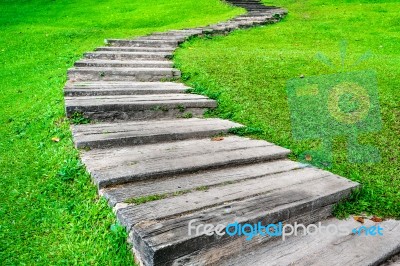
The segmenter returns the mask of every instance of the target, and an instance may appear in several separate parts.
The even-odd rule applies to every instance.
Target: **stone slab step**
[[[208,26],[213,30],[213,32],[219,33],[220,32],[224,32],[226,33],[235,30],[239,28],[239,24],[235,23],[231,22],[233,23],[220,23]]]
[[[172,47],[117,47],[107,46],[105,47],[99,47],[94,50],[97,51],[113,51],[132,52],[166,52],[170,53],[174,51],[176,49]]]
[[[340,189],[354,187],[353,183],[345,179],[341,178],[322,170],[314,168],[302,168],[286,172],[274,174],[266,174],[253,178],[246,179],[224,185],[208,188],[205,190],[196,190],[189,193],[168,198],[137,205],[131,204],[119,211],[119,216],[128,229],[142,221],[159,221],[180,216],[216,206],[227,205],[231,207],[229,203],[258,197],[264,194],[269,194],[273,192],[279,192],[279,194],[286,189],[291,190],[296,187],[300,187],[306,190],[301,190],[294,195],[297,199],[302,198],[308,198],[313,191],[308,191],[307,186],[312,187],[316,185],[325,186],[323,184],[336,186]],[[258,167],[255,163],[252,167]],[[314,196],[319,196],[315,192]]]
[[[381,223],[375,223],[369,220],[363,225],[351,219],[345,220],[339,220],[332,218],[322,222],[322,226],[335,226],[349,233],[341,235],[332,233],[323,232],[311,235],[304,235],[304,230],[297,236],[292,236],[284,241],[276,241],[251,250],[249,253],[243,252],[238,256],[233,256],[219,263],[220,266],[237,265],[247,265],[260,266],[269,265],[273,266],[290,265],[308,266],[309,265],[322,266],[329,265],[333,266],[352,265],[356,266],[371,265],[379,265],[392,256],[400,252],[400,221],[392,220],[385,221]],[[368,227],[380,225],[383,235],[371,236],[367,236],[364,232],[359,235],[352,233],[352,229],[358,229],[362,226]]]
[[[155,94],[173,94],[182,93],[186,92],[190,88],[186,86],[181,83],[167,82],[116,82],[110,81],[108,82],[102,81],[98,82],[69,82],[64,89],[64,95],[69,97],[86,96],[95,96],[118,95],[132,95]]]
[[[88,59],[98,59],[121,60],[132,60],[139,59],[146,60],[144,59],[157,60],[161,60],[159,61],[166,60],[172,58],[172,53],[170,52],[135,52],[113,51],[98,51],[96,52],[92,52],[86,53],[85,52],[84,57]]]
[[[118,47],[170,47],[178,47],[180,43],[179,41],[163,40],[140,40],[132,39],[134,40],[113,39],[107,39],[106,42],[109,46]]]
[[[242,20],[251,21],[255,22],[264,21],[272,17],[272,15],[271,14],[267,14],[259,13],[260,14],[249,15],[245,15],[237,17],[231,20],[232,21],[238,21]]]
[[[249,12],[246,14],[239,16],[242,17],[247,17],[251,18],[256,17],[270,17],[274,15],[274,14],[281,15],[286,14],[287,12],[286,10],[282,9],[274,9],[272,10],[254,11]]]
[[[96,59],[83,59],[76,62],[75,62],[74,66],[77,67],[119,67],[142,68],[172,68],[173,66],[173,62],[169,61],[161,60],[157,61],[153,60],[118,60]]]
[[[88,151],[82,153],[82,158],[88,170],[92,175],[96,184],[101,188],[112,185],[116,185],[141,180],[153,178],[164,177],[177,174],[192,173],[197,171],[233,165],[241,165],[284,158],[291,151],[264,141],[247,139],[234,136],[225,137],[222,141],[213,141],[212,139],[190,140],[168,143],[152,144],[119,148],[101,149],[96,149]]]
[[[247,28],[255,25],[259,25],[256,23],[259,21],[265,21],[262,18],[254,20],[253,19],[241,18],[234,18],[224,23],[229,23],[226,25],[230,25],[229,29],[230,28],[236,29],[243,28]],[[218,25],[224,25],[222,24],[215,24]]]
[[[65,87],[68,88],[73,88],[71,87],[78,88],[111,88],[117,87],[122,88],[141,87],[145,88],[148,87],[150,88],[155,86],[157,87],[161,86],[170,87],[176,87],[178,86],[188,88],[190,88],[181,83],[173,82],[142,82],[120,81],[90,81],[70,82],[71,81],[67,82]]]
[[[265,20],[264,19],[256,21],[254,20],[250,20],[242,19],[240,20],[231,20],[236,23],[237,23],[238,27],[241,28],[247,28],[262,24]]]
[[[82,125],[73,126],[73,134],[76,147],[81,148],[85,147],[94,148],[106,148],[120,146],[137,145],[164,142],[190,139],[211,137],[218,134],[227,133],[229,129],[236,127],[241,127],[242,125],[225,120],[217,119],[204,119],[193,118],[189,119],[181,119],[153,121],[128,122],[112,123],[106,123]]]
[[[304,168],[283,173],[268,175],[202,191],[196,191],[174,197],[137,205],[130,205],[117,211],[119,219],[130,231],[131,240],[144,265],[217,265],[219,258],[235,254],[242,250],[245,241],[243,237],[208,235],[201,231],[196,235],[194,230],[189,234],[188,223],[193,220],[193,226],[204,224],[222,225],[224,229],[228,224],[236,222],[241,224],[262,222],[262,224],[276,223],[301,218],[304,223],[309,223],[328,215],[332,209],[332,204],[336,203],[338,199],[345,197],[358,185],[328,172],[313,168]]]
[[[257,1],[243,1],[227,0],[227,2],[238,7],[241,7],[247,9],[247,11],[258,10],[270,10],[275,8],[276,7],[266,6],[261,3],[263,2]]]
[[[227,2],[232,3],[236,5],[237,4],[246,3],[250,3],[261,4],[261,1],[257,0],[227,0]]]
[[[173,34],[167,35],[157,34],[154,34],[150,35],[137,38],[136,40],[161,40],[172,41],[183,42],[191,35],[183,34]]]
[[[252,11],[258,11],[267,10],[271,10],[271,7],[267,7],[259,4],[248,4],[242,3],[244,4],[239,4],[236,6],[244,8],[251,12]]]
[[[66,107],[66,112],[69,117],[75,113],[81,113],[86,117],[98,121],[131,120],[139,120],[184,117],[192,116],[197,117],[202,115],[207,109],[216,107],[216,102],[204,96],[191,94],[156,94],[152,95],[122,95],[100,96],[65,97]]]
[[[103,189],[101,193],[108,199],[110,205],[114,206],[118,203],[123,203],[130,199],[143,197],[153,195],[161,195],[178,193],[182,193],[189,190],[196,190],[208,188],[214,186],[218,186],[230,183],[242,181],[248,179],[254,179],[262,176],[286,172],[305,167],[302,164],[285,159],[255,164],[245,165],[220,169],[202,171],[190,174],[173,176],[159,180],[160,179],[153,179],[129,183],[113,187]]]
[[[200,29],[183,29],[181,30],[172,30],[165,32],[158,32],[151,34],[154,35],[158,35],[171,36],[169,35],[176,36],[180,36],[178,35],[187,36],[195,36],[203,34],[203,31]]]
[[[68,79],[75,81],[90,81],[94,80],[115,81],[160,81],[170,79],[175,79],[180,77],[182,73],[178,70],[173,68],[141,68],[121,67],[117,68],[113,67],[75,67],[68,70]]]

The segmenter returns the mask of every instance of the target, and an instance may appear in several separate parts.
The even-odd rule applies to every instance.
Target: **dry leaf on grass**
[[[60,140],[61,139],[57,137],[53,137],[51,140],[54,142],[59,142]]]

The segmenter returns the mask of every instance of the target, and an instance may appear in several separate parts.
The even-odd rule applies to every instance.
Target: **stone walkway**
[[[94,123],[73,126],[73,135],[76,146],[81,149],[81,157],[99,190],[100,194],[107,198],[116,211],[119,220],[127,229],[136,259],[143,265],[348,265],[376,265],[400,250],[398,238],[400,234],[398,224],[390,221],[381,224],[389,233],[383,238],[365,239],[361,248],[350,249],[362,242],[354,234],[326,237],[320,236],[293,237],[284,242],[279,238],[255,236],[251,241],[245,241],[246,236],[210,235],[203,231],[189,233],[188,224],[193,220],[192,227],[202,224],[257,223],[269,224],[281,222],[310,224],[326,219],[331,215],[332,207],[351,192],[358,184],[328,172],[291,161],[286,158],[290,151],[271,143],[231,135],[232,129],[242,126],[226,120],[201,118],[204,111],[216,107],[216,102],[204,96],[186,93],[189,88],[180,83],[172,82],[180,77],[180,71],[174,68],[171,60],[174,50],[189,37],[211,34],[226,34],[233,30],[278,22],[287,13],[283,9],[264,6],[255,0],[229,0],[230,3],[247,9],[248,13],[225,22],[203,27],[157,33],[131,40],[108,40],[108,46],[97,48],[95,52],[89,52],[68,71],[68,81],[65,88],[66,111],[68,116],[84,116]],[[358,226],[348,221],[340,222],[333,219],[323,223],[342,223],[349,227]]]

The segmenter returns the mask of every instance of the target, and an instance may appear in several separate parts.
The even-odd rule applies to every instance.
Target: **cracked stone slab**
[[[244,252],[239,256],[235,256],[230,259],[223,261],[218,265],[245,265],[262,266],[267,264],[272,266],[291,265],[307,266],[310,265],[330,265],[334,266],[351,265],[357,266],[370,265],[378,265],[400,251],[400,221],[392,220],[385,221],[381,223],[375,223],[369,220],[365,220],[365,224],[360,224],[353,219],[341,220],[332,218],[322,222],[323,226],[333,225],[337,227],[341,226],[350,232],[344,235],[334,234],[324,232],[312,235],[304,235],[304,231],[298,236],[292,236],[284,241],[279,241],[255,249],[248,253]],[[364,226],[369,227],[378,225],[383,228],[383,235],[369,236],[364,233],[358,234],[351,233],[352,229]]]
[[[108,123],[80,125],[73,126],[73,134],[76,147],[105,148],[118,146],[137,145],[153,143],[167,142],[195,138],[204,138],[223,133],[227,133],[229,129],[236,127],[242,127],[242,125],[225,120],[219,119],[203,119],[193,118],[191,119],[157,120],[153,121],[126,122]]]
[[[186,173],[232,165],[238,165],[278,159],[284,158],[289,152],[289,150],[264,141],[254,140],[234,136],[230,136],[221,141],[212,141],[211,139],[189,140],[169,143],[153,144],[118,148],[102,149],[96,149],[82,152],[82,159],[86,165],[88,170],[92,175],[96,184],[101,188],[107,186],[120,184],[129,182],[158,177]]]

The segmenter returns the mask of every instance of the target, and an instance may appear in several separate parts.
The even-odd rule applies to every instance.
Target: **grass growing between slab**
[[[378,147],[382,160],[378,163],[350,163],[347,157],[347,136],[338,136],[334,138],[333,147],[334,154],[332,172],[361,183],[363,188],[352,195],[351,199],[340,204],[336,210],[336,216],[343,216],[362,212],[388,217],[400,218],[400,124],[400,112],[399,108],[400,96],[400,20],[398,14],[400,3],[396,1],[324,1],[320,0],[306,1],[277,0],[265,3],[284,7],[289,10],[289,15],[285,20],[277,24],[248,30],[239,30],[226,37],[215,37],[211,39],[193,39],[175,54],[175,62],[182,71],[185,82],[195,87],[197,92],[203,93],[218,100],[219,106],[214,115],[241,123],[253,129],[252,135],[291,149],[293,159],[298,159],[304,151],[317,148],[321,145],[320,139],[298,140],[293,139],[286,86],[287,81],[293,78],[305,77],[369,69],[375,70],[377,74],[380,110],[382,119],[382,129],[378,132],[360,134],[358,142]],[[348,45],[343,68],[341,62],[340,43],[343,39]],[[316,59],[317,53],[322,53],[332,60],[334,67],[330,67],[321,60]],[[372,57],[353,65],[361,57],[370,50]],[[329,127],[323,131],[329,133]]]
[[[69,128],[70,122],[65,120],[62,88],[66,78],[66,70],[85,52],[102,45],[104,38],[130,37],[158,31],[203,25],[227,19],[242,11],[222,4],[217,0],[206,1],[178,0],[174,1],[160,0],[133,1],[123,0],[95,1],[91,0],[71,1],[1,1],[0,6],[0,65],[0,177],[1,187],[0,194],[2,201],[0,209],[0,260],[3,265],[64,265],[68,264],[91,265],[132,265],[132,257],[125,242],[126,236],[124,229],[116,224],[115,216],[104,200],[98,198],[96,191],[78,158],[78,152],[74,149]],[[87,123],[77,115],[73,122]]]
[[[138,205],[143,204],[149,202],[161,200],[163,199],[175,197],[187,194],[191,192],[198,191],[206,191],[211,187],[209,186],[201,186],[192,189],[182,190],[169,193],[159,194],[148,195],[139,197],[135,197],[125,200],[125,203]]]

